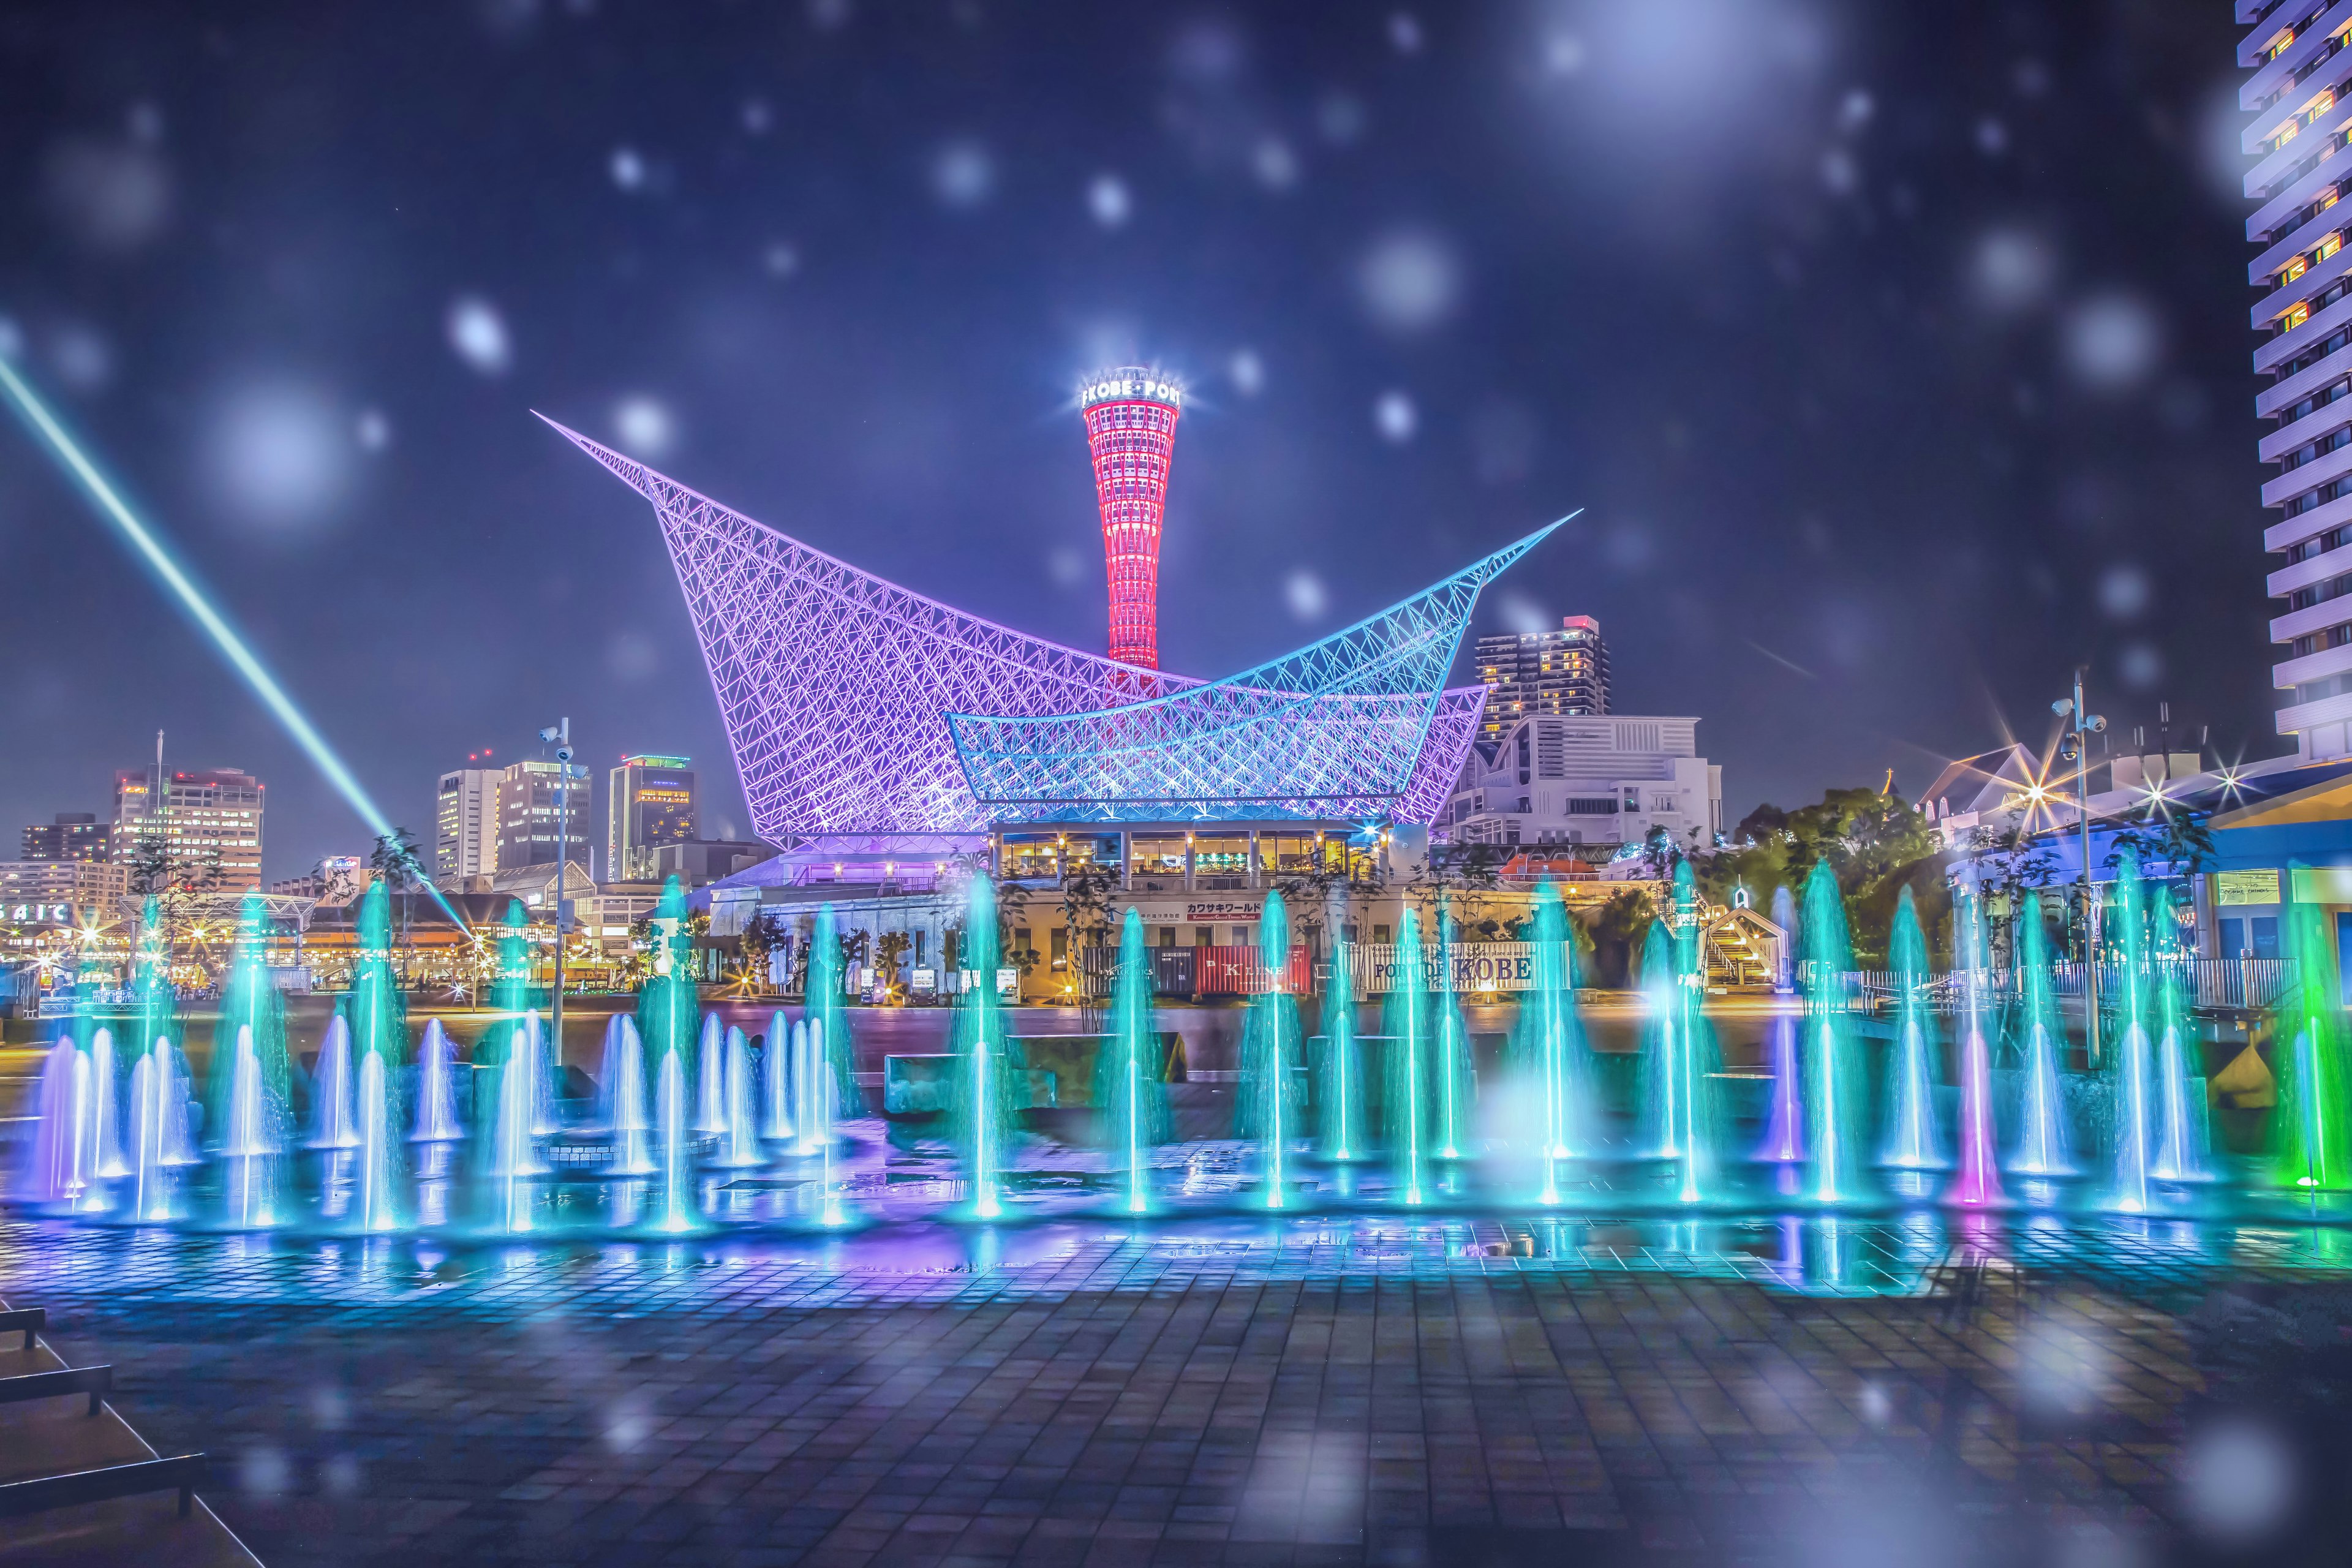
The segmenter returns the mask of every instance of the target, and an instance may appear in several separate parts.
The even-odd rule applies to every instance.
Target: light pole
[[[2082,669],[2074,673],[2073,696],[2053,702],[2053,712],[2069,723],[2061,742],[2061,757],[2076,763],[2078,812],[2080,823],[2085,943],[2085,996],[2087,1064],[2095,1069],[2101,1064],[2101,1032],[2098,1002],[2098,921],[2091,868],[2091,826],[2087,786],[2087,735],[2103,732],[2107,725],[2104,716],[2090,714],[2084,706]]]
[[[569,721],[566,716],[556,726],[541,730],[541,742],[555,742],[559,770],[556,792],[559,818],[554,920],[555,931],[553,982],[551,1009],[551,1063],[560,1074],[562,1057],[562,995],[564,984],[564,940],[566,929],[565,873],[568,852],[568,796],[569,767],[573,752],[569,742]]]

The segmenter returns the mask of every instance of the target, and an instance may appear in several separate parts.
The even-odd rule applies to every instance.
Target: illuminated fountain
[[[993,1219],[1003,1213],[1003,1175],[1011,1166],[1011,1152],[1015,1133],[1014,1068],[994,982],[998,944],[995,887],[984,874],[971,876],[964,937],[979,981],[959,998],[953,1035],[957,1063],[953,1138],[961,1157],[971,1198],[971,1214],[983,1219]],[[811,1034],[830,1034],[818,1019]],[[812,965],[811,995],[815,995],[815,968]]]
[[[457,1063],[456,1047],[438,1018],[428,1020],[418,1047],[415,1121],[410,1141],[422,1143],[445,1143],[461,1141],[465,1135],[464,1123],[459,1111],[456,1084]]]
[[[1385,1080],[1383,1088],[1382,1136],[1394,1166],[1399,1199],[1409,1205],[1426,1201],[1429,1107],[1428,1059],[1432,1047],[1427,973],[1416,910],[1403,910],[1393,952],[1393,980],[1385,1008]]]
[[[215,1026],[206,1130],[226,1166],[222,1186],[226,1220],[238,1227],[266,1227],[278,1223],[279,1162],[288,1145],[291,1123],[288,1089],[289,1075],[283,999],[266,965],[267,912],[259,893],[248,893],[241,905],[235,959],[222,989],[220,1016]]]
[[[824,1058],[831,1066],[837,1100],[827,1111],[827,1126],[835,1115],[852,1119],[866,1113],[856,1077],[854,1041],[845,1004],[845,983],[842,944],[834,905],[822,904],[814,919],[805,992],[804,1020],[812,1025],[812,1037],[821,1038]],[[993,989],[996,946],[992,941],[988,950],[990,966],[976,971],[977,983]]]
[[[523,913],[520,902],[510,901],[501,932],[498,972],[492,986],[493,1021],[475,1048],[478,1107],[482,1072],[491,1073],[490,1114],[487,1135],[479,1146],[488,1213],[498,1227],[514,1235],[532,1230],[537,1180],[551,1171],[539,1142],[538,1114],[544,1071],[541,1059],[541,1043],[530,1005],[530,968]]]
[[[1535,894],[1530,928],[1534,954],[1534,985],[1521,995],[1512,1053],[1517,1089],[1529,1099],[1533,1117],[1528,1132],[1538,1159],[1538,1199],[1546,1205],[1559,1203],[1559,1164],[1580,1154],[1586,1132],[1581,1121],[1587,1088],[1583,1073],[1586,1047],[1574,997],[1575,957],[1563,901],[1557,886],[1546,879]]]
[[[644,1176],[656,1172],[650,1144],[652,1126],[647,1105],[643,1044],[633,1018],[617,1013],[607,1021],[599,1079],[600,1119],[611,1140],[612,1155],[606,1173],[622,1176]]]
[[[2021,994],[2021,1028],[2025,1055],[2019,1104],[2019,1137],[2009,1167],[2019,1174],[2047,1176],[2069,1174],[2074,1171],[2060,1075],[2060,1059],[2065,1038],[2053,992],[2043,907],[2039,893],[2029,892],[2024,900],[2016,948]]]
[[[2202,1118],[2203,1074],[2194,1071],[2195,1026],[2184,998],[2185,965],[2194,955],[2183,950],[2171,890],[2160,888],[2154,897],[2152,917],[2156,936],[2151,944],[2151,964],[2158,1040],[2156,1060],[2158,1078],[2158,1136],[2153,1173],[2160,1181],[2194,1182],[2210,1178]]]
[[[1715,1029],[1705,1016],[1708,973],[1698,945],[1698,893],[1688,859],[1675,862],[1673,918],[1652,923],[1642,981],[1652,1003],[1663,1011],[1663,1027],[1651,1037],[1657,1055],[1651,1062],[1651,1100],[1658,1116],[1658,1152],[1675,1163],[1675,1195],[1685,1204],[1702,1204],[1715,1194],[1717,1115],[1715,1111],[1715,1073],[1722,1063],[1715,1047]],[[1656,981],[1649,973],[1656,963]]]
[[[764,1037],[761,1075],[761,1135],[767,1141],[790,1143],[799,1134],[794,1115],[795,1059],[793,1027],[781,1007],[771,1014]]]
[[[698,996],[691,968],[691,938],[682,889],[676,876],[668,879],[652,918],[654,940],[650,972],[640,987],[635,1027],[653,1087],[652,1132],[663,1186],[662,1208],[653,1221],[655,1228],[670,1234],[693,1230],[700,1222],[693,1200],[693,1109],[688,1103],[695,1069],[690,1060],[700,1027]]]
[[[1961,991],[1958,1055],[1959,1100],[1957,1171],[1945,1201],[1966,1207],[1994,1206],[2005,1202],[1998,1173],[1990,1080],[1990,1050],[1986,1027],[1990,979],[1979,900],[1973,892],[1963,892],[1955,906],[1956,980]]]
[[[1265,989],[1251,998],[1242,1047],[1242,1085],[1236,1128],[1239,1137],[1259,1142],[1265,1208],[1277,1209],[1288,1206],[1291,1145],[1304,1131],[1297,1076],[1300,1039],[1297,999],[1289,993],[1289,933],[1286,905],[1279,892],[1269,890],[1265,900],[1260,927],[1260,963],[1265,976]],[[1134,933],[1140,942],[1139,923]]]
[[[2340,981],[2335,943],[2322,906],[2297,900],[2286,907],[2290,985],[2279,1001],[2275,1038],[2284,1044],[2275,1056],[2276,1107],[2273,1116],[2273,1178],[2279,1185],[2311,1193],[2352,1189],[2352,1119],[2341,1025]]]
[[[395,1229],[400,1224],[396,1194],[403,1169],[398,1088],[406,1046],[405,1005],[391,963],[389,901],[384,883],[377,880],[363,896],[356,926],[357,963],[349,996],[347,1042],[356,1062],[355,1086],[358,1221],[362,1228],[373,1231]]]
[[[188,1074],[178,1044],[177,1001],[169,973],[168,947],[160,923],[157,900],[151,896],[145,901],[134,975],[135,1012],[128,1026],[136,1052],[129,1077],[130,1113],[131,1215],[141,1222],[166,1222],[175,1217],[173,1172],[198,1163],[189,1127]]]
[[[1906,1170],[1941,1169],[1946,1163],[1937,1124],[1936,1098],[1939,1056],[1928,989],[1930,974],[1926,942],[1917,919],[1912,888],[1906,885],[1900,891],[1893,921],[1889,956],[1897,992],[1897,1010],[1893,1055],[1888,1069],[1886,1132],[1881,1163]]]
[[[723,1121],[721,1142],[716,1163],[723,1168],[740,1170],[759,1166],[766,1162],[759,1138],[754,1068],[749,1040],[740,1027],[730,1026],[725,1032],[720,1073],[723,1090]]]
[[[1469,1148],[1475,1094],[1475,1078],[1466,1025],[1455,983],[1454,948],[1459,935],[1458,923],[1452,918],[1445,897],[1441,894],[1437,915],[1438,937],[1432,1002],[1434,1039],[1430,1060],[1434,1079],[1432,1096],[1435,1158],[1450,1162],[1462,1159]]]
[[[356,1148],[360,1142],[354,1121],[352,1088],[352,1038],[348,1021],[340,1008],[330,1018],[314,1061],[310,1085],[311,1131],[306,1146],[315,1150],[338,1151]]]
[[[720,1017],[715,1013],[703,1016],[696,1047],[696,1106],[692,1130],[700,1135],[723,1135],[728,1132],[726,1040]]]
[[[2121,953],[2121,984],[2116,1011],[2117,1041],[2109,1079],[2114,1151],[2110,1205],[2127,1213],[2147,1213],[2151,1206],[2155,1142],[2155,1093],[2153,1047],[2147,1027],[2148,991],[2147,922],[2142,884],[2136,858],[2126,853],[2118,868],[2108,925]]]
[[[1852,1201],[1866,1194],[1863,1172],[1864,1087],[1864,1066],[1854,1037],[1846,977],[1853,965],[1843,894],[1826,861],[1816,863],[1808,879],[1801,920],[1805,955],[1801,982],[1805,996],[1803,1074],[1807,1115],[1804,1192],[1814,1203],[1835,1204]]]
[[[1329,924],[1335,935],[1331,977],[1325,994],[1322,1024],[1325,1045],[1316,1098],[1318,1113],[1318,1139],[1328,1159],[1349,1163],[1362,1157],[1368,1140],[1360,1051],[1357,1037],[1352,944],[1345,937],[1344,907],[1339,907]]]
[[[1139,909],[1129,907],[1123,921],[1109,1036],[1097,1058],[1094,1100],[1115,1159],[1125,1173],[1124,1207],[1139,1215],[1149,1211],[1150,1152],[1169,1136],[1169,1113],[1156,1021],[1152,974]]]

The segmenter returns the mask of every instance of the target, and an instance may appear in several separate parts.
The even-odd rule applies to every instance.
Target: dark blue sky
[[[16,4],[0,20],[0,338],[171,531],[396,820],[426,830],[433,775],[485,745],[520,756],[538,725],[568,712],[587,759],[676,750],[704,767],[707,830],[744,822],[709,691],[648,509],[528,416],[537,406],[809,542],[984,615],[1089,648],[1103,640],[1102,563],[1074,383],[1098,361],[1154,359],[1196,387],[1178,436],[1160,605],[1163,663],[1215,675],[1306,642],[1577,506],[1585,518],[1514,571],[1481,611],[1483,628],[1593,613],[1610,638],[1621,710],[1697,714],[1732,815],[1882,776],[1921,788],[1943,757],[1995,743],[2005,714],[2037,740],[2075,661],[2126,731],[2164,699],[2228,755],[2272,752],[2263,596],[2230,13],[2223,4],[1877,6],[1780,0],[1420,6],[492,1],[404,6]],[[269,874],[365,846],[365,833],[16,429],[0,430],[0,574],[8,600],[0,827],[105,805],[111,768],[143,759],[160,725],[179,766],[245,765],[270,783]]]

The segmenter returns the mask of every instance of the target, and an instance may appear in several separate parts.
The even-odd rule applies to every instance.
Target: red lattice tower
[[[1110,370],[1089,378],[1079,395],[1094,463],[1108,575],[1109,658],[1124,663],[1157,670],[1156,601],[1160,550],[1175,426],[1181,412],[1182,388],[1167,375],[1139,366]]]

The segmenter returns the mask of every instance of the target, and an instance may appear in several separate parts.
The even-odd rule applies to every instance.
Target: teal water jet
[[[1322,1024],[1325,1042],[1316,1098],[1318,1117],[1318,1138],[1326,1155],[1336,1162],[1352,1162],[1362,1157],[1368,1142],[1360,1047],[1358,1040],[1352,942],[1346,936],[1343,906],[1339,906],[1329,924],[1335,934],[1330,979],[1324,995]]]
[[[1154,985],[1140,910],[1130,905],[1122,922],[1109,1037],[1098,1053],[1093,1098],[1114,1155],[1125,1175],[1124,1208],[1139,1215],[1150,1208],[1150,1174],[1152,1151],[1169,1136],[1169,1115],[1156,1018]]]
[[[259,1228],[276,1225],[280,1159],[289,1142],[289,1065],[283,998],[267,967],[268,915],[259,893],[252,891],[241,902],[233,965],[223,985],[219,1018],[215,1025],[206,1127],[219,1130],[218,1152],[227,1164],[222,1189],[226,1220],[239,1228]]]
[[[2108,1076],[2110,1115],[2113,1120],[2115,1153],[2109,1204],[2126,1213],[2146,1213],[2151,1208],[2155,1155],[2153,1045],[2148,1031],[2147,932],[2143,885],[2137,858],[2127,852],[2120,858],[2109,917],[2111,949],[2120,949],[2121,971],[2116,1023],[2117,1044]]]
[[[1251,998],[1243,1039],[1241,1092],[1237,1131],[1243,1139],[1259,1142],[1265,1208],[1277,1209],[1288,1206],[1290,1146],[1303,1132],[1297,1079],[1299,1026],[1297,1001],[1288,989],[1290,942],[1286,905],[1278,890],[1267,892],[1261,918],[1259,957],[1266,988]]]
[[[1801,921],[1806,956],[1801,977],[1805,999],[1803,1075],[1806,1100],[1808,1155],[1802,1190],[1815,1203],[1839,1205],[1866,1194],[1862,1169],[1865,1091],[1864,1067],[1853,1034],[1849,983],[1852,955],[1843,894],[1828,862],[1817,862],[1807,880]]]
[[[2188,965],[2194,958],[2179,938],[2182,929],[2169,889],[2158,888],[2153,901],[2152,920],[2158,938],[2150,944],[2158,1040],[2156,1064],[2158,1086],[2158,1133],[2153,1172],[2160,1180],[2197,1183],[2210,1178],[2200,1116],[2204,1075],[2195,1071],[2196,1025],[2184,998]]]
[[[1538,1159],[1537,1201],[1548,1205],[1560,1202],[1559,1164],[1583,1153],[1586,1044],[1575,1000],[1576,954],[1559,887],[1548,879],[1539,884],[1533,901],[1529,929],[1533,955],[1533,985],[1521,994],[1517,1026],[1512,1036],[1514,1076],[1522,1091],[1533,1094],[1531,1139]]]
[[[405,1004],[392,965],[389,902],[385,885],[379,879],[364,894],[356,924],[357,959],[351,990],[344,1001],[348,1038],[357,1064],[354,1075],[359,1221],[362,1229],[384,1232],[400,1227],[397,1194],[402,1175],[399,1085],[406,1051]]]
[[[2278,1185],[2308,1193],[2352,1189],[2352,1109],[2346,1102],[2352,1078],[2347,1071],[2338,963],[2325,909],[2315,903],[2295,900],[2282,911],[2286,917],[2287,956],[2294,961],[2289,986],[2279,1001],[2274,1038],[2286,1043],[2276,1056],[2277,1104],[2273,1115],[2273,1179]]]
[[[724,1036],[722,1076],[724,1121],[721,1145],[716,1163],[724,1168],[740,1170],[755,1167],[765,1163],[758,1134],[753,1066],[748,1039],[740,1028],[730,1026]]]
[[[805,994],[804,1019],[822,1026],[821,1036],[833,1079],[836,1100],[829,1114],[844,1118],[858,1118],[867,1113],[856,1076],[855,1046],[845,1003],[845,969],[836,912],[830,902],[821,905],[814,919]],[[998,944],[992,940],[988,948],[991,967],[978,971],[977,983],[992,990]]]
[[[1402,915],[1393,952],[1393,980],[1385,1008],[1382,1132],[1403,1204],[1415,1206],[1425,1202],[1429,1123],[1431,1031],[1427,966],[1420,937],[1418,911],[1407,907]]]
[[[1898,896],[1890,938],[1890,959],[1897,997],[1895,1035],[1887,1086],[1886,1137],[1879,1163],[1906,1170],[1940,1169],[1946,1165],[1936,1115],[1936,1086],[1940,1077],[1940,1051],[1927,991],[1931,979],[1926,942],[1917,918],[1912,887],[1905,885]]]
[[[964,943],[971,950],[978,981],[959,997],[952,1039],[958,1062],[953,1130],[971,1198],[971,1212],[981,1219],[993,1219],[1003,1213],[1003,1175],[1009,1169],[1016,1130],[1015,1065],[994,983],[999,942],[995,888],[989,877],[975,873],[970,879]],[[820,1017],[811,1028],[816,1049],[830,1049]]]
[[[1713,1029],[1704,1014],[1705,968],[1695,878],[1689,860],[1677,860],[1673,876],[1672,994],[1675,1021],[1672,1038],[1675,1057],[1669,1069],[1680,1078],[1675,1097],[1682,1121],[1674,1136],[1681,1150],[1677,1198],[1685,1204],[1704,1203],[1713,1198],[1718,1159],[1718,1118],[1713,1085],[1721,1064]]]
[[[2019,1138],[2009,1168],[2016,1173],[2042,1176],[2065,1175],[2074,1172],[2060,1074],[2060,1058],[2066,1040],[2054,994],[2044,909],[2038,891],[2025,894],[2016,946],[2021,994],[2019,1027],[2023,1037],[2024,1056],[2019,1112]]]
[[[692,1058],[701,1028],[698,985],[692,977],[692,942],[682,887],[674,876],[668,879],[652,918],[654,939],[648,971],[640,986],[634,1027],[654,1089],[652,1131],[658,1156],[663,1196],[652,1227],[667,1235],[691,1231],[700,1224],[693,1201],[693,1153],[692,1109],[688,1103],[696,1069]]]
[[[1436,915],[1437,935],[1432,1004],[1434,1037],[1431,1065],[1434,1079],[1432,1104],[1435,1158],[1446,1161],[1462,1160],[1471,1144],[1475,1081],[1467,1028],[1455,980],[1455,949],[1459,937],[1458,923],[1452,917],[1447,898],[1441,893]]]
[[[1990,973],[1982,925],[1980,901],[1973,891],[1963,891],[1955,905],[1956,979],[1962,991],[1958,1052],[1959,1098],[1958,1169],[1946,1201],[1970,1208],[1997,1205],[2005,1201],[1998,1173],[1990,1083],[1990,1055],[1986,1026]]]

